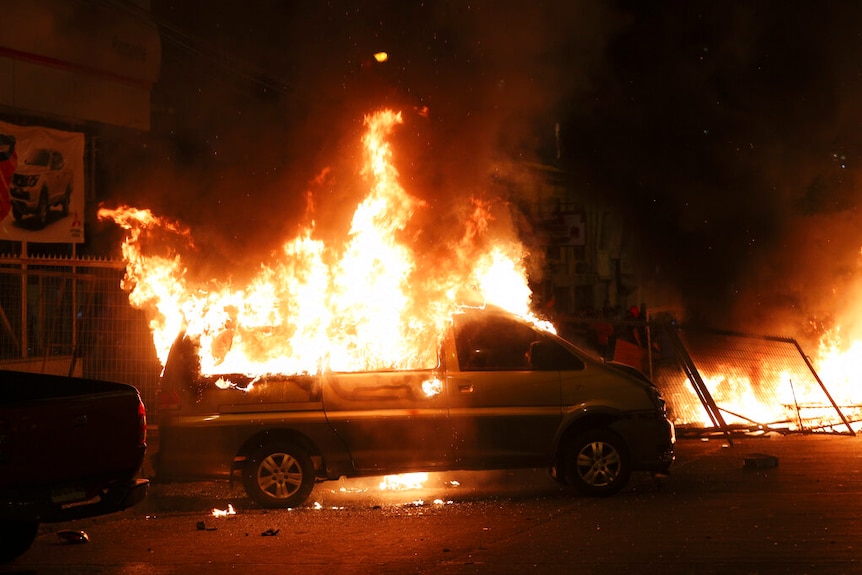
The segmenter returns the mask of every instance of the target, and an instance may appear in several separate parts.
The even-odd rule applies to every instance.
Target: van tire
[[[627,484],[631,473],[631,462],[625,443],[619,435],[607,429],[593,429],[575,436],[569,444],[565,454],[565,481],[583,495],[599,497],[605,497],[615,494]]]
[[[306,451],[289,442],[276,442],[265,444],[256,450],[247,460],[243,474],[244,488],[249,497],[261,506],[269,508],[286,508],[299,506],[305,502],[313,489],[315,480],[313,463]]]

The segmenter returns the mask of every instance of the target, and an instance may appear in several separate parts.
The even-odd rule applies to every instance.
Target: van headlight
[[[648,389],[648,393],[653,403],[659,411],[663,417],[667,418],[667,405],[660,390],[654,386],[650,386]]]

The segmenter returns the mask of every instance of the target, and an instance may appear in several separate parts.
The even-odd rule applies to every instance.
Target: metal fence
[[[852,405],[839,406],[798,342],[792,338],[754,335],[710,330],[688,330],[665,324],[658,324],[658,330],[666,332],[668,342],[674,349],[673,357],[653,365],[653,378],[666,394],[676,419],[692,428],[717,429],[727,434],[735,430],[761,432],[767,431],[798,432],[828,431],[854,433],[848,413],[857,411]]]
[[[37,257],[0,257],[0,367],[24,371],[88,377],[131,384],[137,387],[149,411],[154,409],[156,387],[161,368],[154,350],[151,336],[143,312],[133,309],[120,285],[125,269],[123,262],[96,259]]]

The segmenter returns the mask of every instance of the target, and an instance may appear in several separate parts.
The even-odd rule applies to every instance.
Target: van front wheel
[[[270,508],[282,508],[295,507],[305,502],[314,487],[314,469],[310,456],[302,449],[292,444],[279,442],[264,445],[252,454],[246,463],[243,475],[244,487],[250,498],[260,505]]]
[[[585,495],[602,497],[611,495],[623,488],[628,481],[631,471],[631,463],[625,443],[619,435],[607,429],[595,429],[577,435],[569,444],[565,457],[565,474],[566,482]]]

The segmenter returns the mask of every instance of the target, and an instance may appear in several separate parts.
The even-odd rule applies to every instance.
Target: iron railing
[[[138,388],[149,410],[154,408],[157,381],[161,370],[143,312],[133,309],[119,284],[126,270],[124,264],[117,261],[81,258],[0,257],[0,367],[16,370],[96,378],[131,384]]]

